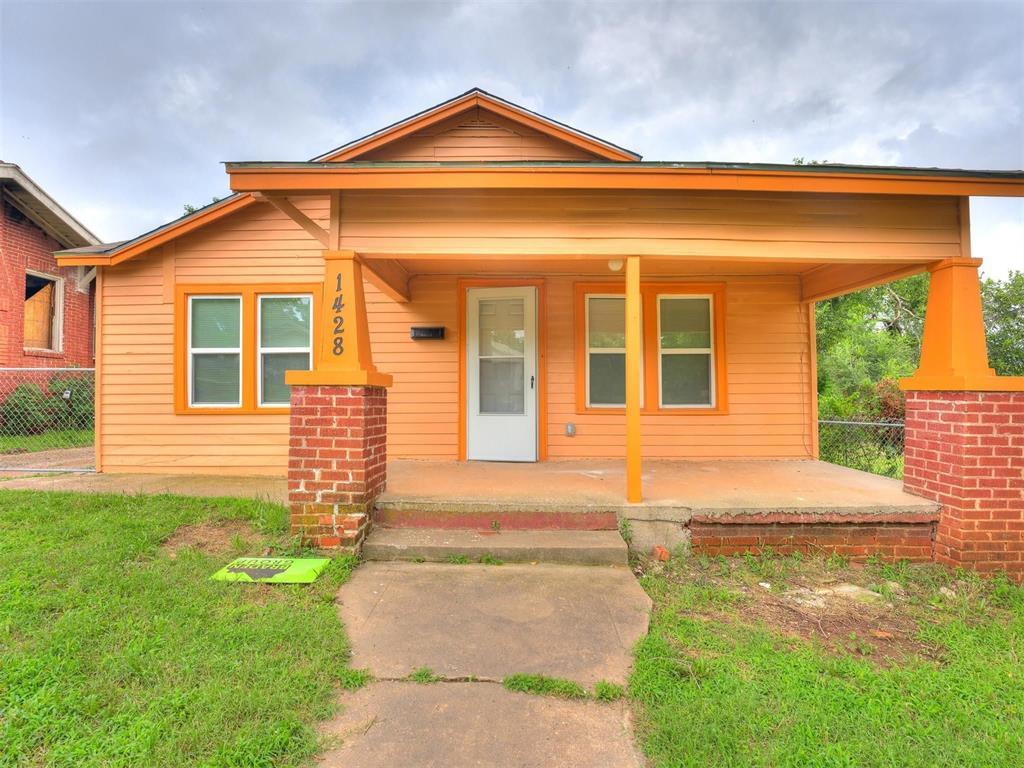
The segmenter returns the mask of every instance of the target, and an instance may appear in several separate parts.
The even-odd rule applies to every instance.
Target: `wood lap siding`
[[[407,304],[395,303],[367,284],[366,291],[374,362],[380,370],[393,375],[395,384],[388,392],[388,455],[394,457],[456,459],[458,449],[458,346],[462,337],[457,325],[456,276],[422,276],[412,278],[413,301]],[[410,340],[409,331],[411,325],[444,326],[447,332],[444,340]]]
[[[383,253],[494,254],[533,251],[573,255],[602,247],[626,253],[649,252],[652,243],[668,252],[724,256],[744,251],[779,258],[866,254],[896,259],[900,253],[929,251],[937,259],[960,247],[955,205],[946,200],[851,198],[812,196],[641,193],[627,197],[587,192],[523,193],[442,192],[428,197],[406,193],[345,193],[342,203],[342,247]],[[103,271],[103,345],[101,446],[103,471],[285,474],[289,418],[285,415],[175,415],[173,402],[174,284],[303,283],[323,280],[322,246],[272,205],[253,205],[142,257]],[[798,275],[732,275],[727,261],[716,276],[705,260],[679,263],[674,275],[658,260],[660,279],[686,279],[688,262],[700,275],[695,281],[726,281],[729,413],[724,415],[650,414],[642,417],[645,457],[723,458],[728,457],[803,458],[811,454],[812,377],[807,312],[801,302]],[[396,380],[389,394],[388,452],[393,457],[456,459],[458,447],[458,344],[456,274],[413,276],[410,304],[396,304],[366,285],[374,362]],[[582,274],[546,277],[548,420],[549,458],[618,457],[624,453],[624,417],[620,414],[576,413],[573,341],[573,283],[611,278],[603,260],[577,261]],[[543,276],[541,262],[503,258],[509,276]],[[448,333],[443,341],[411,341],[411,325],[444,325]],[[326,226],[327,200],[310,200],[300,205],[307,214]],[[465,259],[461,276],[474,277],[473,259]],[[565,437],[566,422],[576,423],[577,437]]]
[[[583,150],[523,125],[515,123],[487,110],[477,107],[417,132],[359,157],[359,161],[546,161],[592,161],[600,158]]]
[[[174,410],[174,283],[319,283],[324,277],[319,245],[269,205],[252,207],[216,225],[200,230],[150,255],[104,271],[103,294],[102,439],[102,466],[106,472],[192,472],[249,475],[284,475],[287,467],[288,416],[264,414],[242,415],[175,415]]]
[[[807,458],[811,453],[810,388],[813,384],[806,309],[799,303],[800,289],[797,277],[726,277],[726,327],[728,414],[646,414],[641,417],[644,456],[650,458]],[[548,280],[548,316],[549,454],[551,458],[620,457],[624,455],[625,417],[622,413],[576,412],[573,342],[573,279]],[[575,422],[578,434],[571,438],[565,436],[565,422]]]
[[[342,208],[342,246],[357,251],[397,255],[431,253],[477,256],[527,254],[577,255],[590,254],[613,256],[628,254],[674,257],[813,261],[918,258],[941,259],[959,256],[959,226],[955,200],[868,196],[649,192],[629,194],[577,191],[488,191],[440,190],[427,195],[415,192],[346,192]]]

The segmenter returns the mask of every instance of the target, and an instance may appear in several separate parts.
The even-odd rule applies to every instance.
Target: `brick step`
[[[498,533],[483,533],[474,531],[400,528],[375,528],[364,541],[362,555],[364,559],[377,561],[480,562],[481,558],[492,558],[505,562],[534,562],[558,564],[627,566],[627,546],[616,531],[555,530],[505,531]]]
[[[389,528],[437,529],[479,531],[567,530],[572,531],[617,531],[618,524],[615,512],[605,510],[567,511],[540,510],[525,508],[512,509],[498,505],[480,504],[449,506],[406,505],[378,501],[373,516],[375,526]]]

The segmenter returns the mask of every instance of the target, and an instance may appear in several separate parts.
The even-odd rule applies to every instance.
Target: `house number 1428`
[[[344,306],[344,297],[342,287],[342,277],[339,272],[336,276],[336,285],[335,296],[332,304],[332,308],[334,312],[333,321],[333,338],[332,353],[337,356],[343,355],[344,349],[344,319],[342,312]]]

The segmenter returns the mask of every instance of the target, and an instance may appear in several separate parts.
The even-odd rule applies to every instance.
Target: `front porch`
[[[927,514],[936,511],[938,504],[903,491],[902,482],[816,460],[770,461],[748,460],[684,461],[648,460],[643,464],[644,501],[636,505],[624,502],[625,462],[621,460],[591,460],[514,463],[389,460],[387,489],[377,498],[377,511],[410,509],[454,512],[471,510],[561,512],[611,511],[628,518],[656,512],[676,515],[685,513],[710,516],[795,514],[808,515],[872,515]]]
[[[377,499],[373,523],[382,528],[460,529],[482,531],[521,530],[605,530],[621,527],[635,550],[649,552],[653,546],[692,545],[695,550],[718,554],[770,546],[778,551],[807,550],[820,546],[854,557],[874,553],[900,558],[929,560],[939,504],[904,492],[901,482],[819,461],[677,461],[653,460],[644,462],[643,481],[646,496],[641,504],[623,502],[627,468],[622,460],[559,461],[530,463],[443,462],[396,460],[388,463],[388,488]]]

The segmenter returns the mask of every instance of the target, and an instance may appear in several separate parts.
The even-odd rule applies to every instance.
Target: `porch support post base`
[[[911,391],[907,392],[904,485],[907,491],[942,504],[935,542],[934,560],[951,567],[962,567],[983,572],[1004,571],[1016,581],[1024,581],[1024,392],[956,391]]]
[[[380,386],[324,384],[292,385],[289,439],[288,485],[292,532],[314,548],[341,549],[357,554],[370,527],[373,503],[386,486],[386,389]]]

